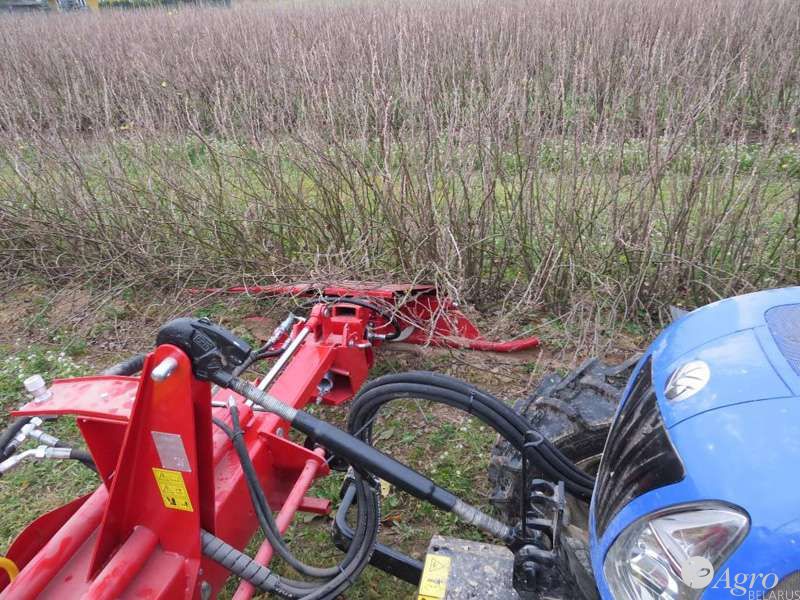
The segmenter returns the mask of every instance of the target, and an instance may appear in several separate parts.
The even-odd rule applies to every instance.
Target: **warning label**
[[[152,470],[164,504],[166,508],[177,510],[193,512],[193,508],[185,484],[182,473],[179,471],[157,468],[154,467]]]
[[[444,599],[446,595],[447,583],[451,567],[451,558],[447,556],[434,554],[428,554],[426,558],[420,584],[418,600],[440,600]]]

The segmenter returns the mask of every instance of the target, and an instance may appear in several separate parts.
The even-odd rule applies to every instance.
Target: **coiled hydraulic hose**
[[[231,440],[240,461],[248,486],[251,495],[251,499],[261,526],[265,535],[276,553],[288,563],[297,572],[310,577],[325,579],[330,579],[341,573],[342,569],[341,565],[328,568],[321,568],[308,565],[297,559],[286,545],[282,538],[278,527],[260,484],[246,445],[243,439],[243,431],[240,424],[238,409],[234,403],[230,408],[232,425],[230,428],[218,419],[213,420],[215,424],[222,429]],[[341,563],[349,562],[355,553],[349,553]],[[360,538],[359,542],[363,541],[363,527],[357,527]],[[375,511],[380,508],[375,506]]]
[[[248,581],[258,589],[267,592],[274,591],[278,585],[278,577],[268,567],[261,565],[248,556],[207,531],[201,530],[201,546],[204,554],[239,577]]]
[[[371,425],[381,407],[393,400],[416,398],[444,404],[460,409],[474,416],[492,428],[511,443],[514,448],[521,452],[524,445],[525,434],[532,429],[530,423],[498,399],[465,382],[444,375],[428,372],[408,372],[379,378],[364,386],[353,402],[349,415],[348,428],[350,432],[368,442],[371,438]],[[534,459],[542,472],[555,480],[564,480],[566,488],[572,493],[584,499],[590,499],[594,484],[594,479],[582,471],[550,442],[536,432],[536,452]]]
[[[295,570],[303,575],[325,580],[321,583],[292,580],[284,577],[277,577],[277,587],[270,590],[284,598],[334,599],[350,585],[368,563],[375,545],[380,521],[380,505],[378,496],[367,475],[356,471],[354,477],[358,495],[358,513],[354,539],[341,563],[335,567],[321,568],[307,565],[294,556],[284,542],[260,484],[254,467],[243,439],[237,407],[231,404],[230,410],[232,426],[228,426],[218,419],[214,419],[215,424],[222,429],[231,440],[239,458],[259,523],[273,550]],[[239,575],[259,587],[260,574],[251,579],[246,573]]]

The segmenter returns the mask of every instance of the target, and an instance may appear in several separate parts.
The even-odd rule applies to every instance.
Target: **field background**
[[[528,392],[544,370],[568,368],[591,353],[618,360],[645,344],[666,320],[669,304],[692,307],[738,293],[797,283],[800,268],[800,15],[795,0],[515,0],[503,2],[406,0],[402,2],[242,2],[229,9],[190,7],[86,14],[1,16],[0,24],[0,401],[5,409],[20,403],[21,379],[37,371],[51,377],[93,372],[151,345],[158,326],[174,314],[206,314],[256,339],[248,314],[281,315],[287,303],[189,295],[191,286],[353,279],[393,282],[432,282],[461,303],[491,336],[542,335],[543,350],[515,357],[429,350],[382,353],[379,372],[411,367],[437,369],[471,379],[512,401]],[[453,414],[412,406],[387,416],[384,445],[455,489],[486,499],[485,460],[492,436]],[[7,541],[34,515],[93,483],[77,466],[34,465],[0,480],[0,540]],[[427,508],[392,495],[384,536],[418,553],[433,530],[469,534]],[[349,598],[405,597],[413,591],[370,570]],[[327,523],[315,521],[291,533],[298,547],[317,547],[315,558],[326,559]],[[337,482],[328,482],[320,491],[335,499]],[[67,423],[58,431],[75,435]]]

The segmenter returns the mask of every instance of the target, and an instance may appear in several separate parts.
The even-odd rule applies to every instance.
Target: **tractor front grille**
[[[651,361],[649,357],[639,372],[622,407],[613,424],[606,444],[598,474],[594,500],[595,524],[598,536],[602,536],[611,521],[623,507],[636,498],[651,490],[680,481],[685,475],[684,467],[668,436],[659,409],[655,391],[652,384]]]

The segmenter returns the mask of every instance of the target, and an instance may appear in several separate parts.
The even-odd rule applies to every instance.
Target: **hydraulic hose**
[[[509,542],[514,539],[514,532],[510,527],[464,502],[423,475],[381,452],[365,442],[309,414],[291,407],[242,379],[222,376],[218,383],[225,385],[254,403],[286,420],[296,429],[306,434],[313,440],[348,462],[393,484],[397,487],[448,512],[452,512],[462,519],[499,539]]]
[[[97,472],[97,468],[95,463],[90,453],[86,450],[78,448],[71,448],[70,458],[76,460],[80,462],[86,467],[96,472]]]
[[[410,382],[441,387],[469,397],[470,401],[484,405],[509,422],[520,434],[520,443],[514,446],[521,450],[525,434],[533,431],[540,440],[538,444],[543,455],[556,466],[561,468],[556,470],[561,474],[574,474],[577,481],[593,487],[594,479],[583,472],[566,457],[548,440],[533,430],[529,422],[503,402],[476,387],[457,379],[436,373],[426,372],[412,372],[395,375],[389,375],[372,382],[365,387],[360,395],[365,394],[373,388],[394,382],[401,383]]]
[[[305,564],[294,556],[283,540],[273,515],[258,479],[257,474],[242,436],[243,432],[240,425],[237,406],[233,405],[229,407],[233,426],[229,429],[221,423],[214,421],[230,438],[239,458],[257,516],[262,529],[274,551],[282,558],[296,571],[306,576],[323,579],[330,579],[341,572],[341,566],[326,568],[321,568]],[[348,554],[343,561],[343,564],[351,559],[354,552]]]
[[[364,521],[364,526],[369,535],[368,539],[357,545],[354,557],[344,568],[341,574],[303,598],[303,600],[333,600],[337,598],[347,589],[353,585],[360,574],[369,562],[375,545],[380,527],[380,512],[379,493],[374,485],[370,483],[372,478],[358,468],[354,468],[359,511],[364,507],[366,513]]]
[[[353,541],[340,565],[328,568],[320,568],[307,565],[298,560],[285,545],[264,494],[242,436],[237,407],[233,404],[230,408],[232,424],[231,428],[218,419],[214,419],[215,424],[221,428],[231,440],[240,460],[256,514],[260,525],[274,551],[298,572],[304,575],[328,580],[321,583],[317,582],[296,581],[283,577],[278,577],[278,588],[271,591],[282,597],[287,598],[332,600],[351,585],[369,561],[376,542],[380,521],[380,507],[378,495],[366,474],[355,472],[354,476],[358,497],[357,522]],[[244,576],[249,581],[259,588],[258,581],[253,581]]]
[[[413,372],[397,375],[390,375],[374,381],[363,388],[351,409],[350,424],[351,431],[358,431],[366,426],[375,416],[379,407],[391,400],[410,397],[421,398],[454,406],[475,415],[497,431],[521,452],[525,433],[531,431],[530,424],[503,403],[475,387],[453,378],[437,374],[424,372]],[[535,431],[537,438],[537,457],[541,470],[555,479],[564,479],[571,492],[586,497],[590,496],[594,483],[593,479],[581,471],[539,433]],[[370,432],[362,434],[368,436]]]
[[[29,423],[32,417],[18,417],[11,422],[0,434],[0,460],[9,456],[14,452],[6,453],[7,447],[14,439],[23,427]]]
[[[110,376],[131,376],[139,372],[143,368],[145,357],[145,353],[135,355],[130,358],[125,360],[102,371],[101,375]]]
[[[0,435],[0,462],[4,459],[9,458],[15,454],[18,442],[14,442],[13,448],[8,447],[14,439],[34,417],[19,417],[12,422]],[[70,455],[65,457],[79,461],[88,468],[97,471],[96,466],[90,454],[85,450],[72,448],[67,444],[55,438],[50,438],[54,440],[54,447],[71,449]]]
[[[248,581],[259,590],[265,592],[273,592],[285,598],[294,598],[294,596],[281,594],[279,590],[280,580],[268,567],[261,565],[245,554],[209,532],[202,529],[201,534],[201,547],[204,554],[237,576]]]
[[[532,428],[526,420],[496,398],[462,381],[442,375],[428,372],[412,372],[385,376],[365,385],[352,404],[348,423],[349,430],[367,442],[371,437],[371,424],[381,407],[392,400],[415,398],[446,404],[464,410],[491,427],[521,452],[524,445],[525,434],[531,432]],[[564,480],[569,491],[583,498],[590,498],[594,485],[594,479],[583,472],[538,432],[534,432],[536,437],[535,453],[534,458],[542,471],[555,480]]]

